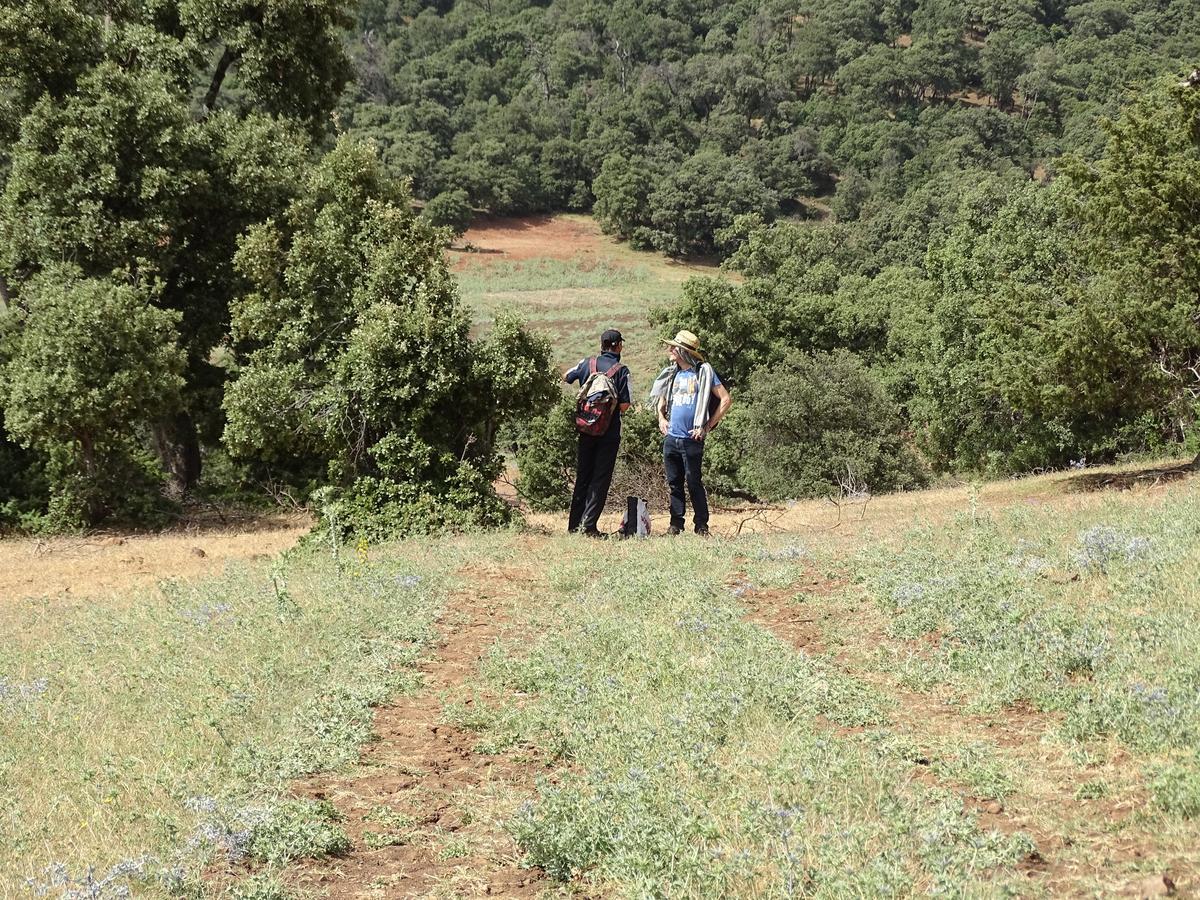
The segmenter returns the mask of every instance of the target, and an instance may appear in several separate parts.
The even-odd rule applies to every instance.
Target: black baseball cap
[[[600,339],[602,345],[608,345],[623,342],[623,338],[620,332],[615,329],[608,329],[603,332]]]

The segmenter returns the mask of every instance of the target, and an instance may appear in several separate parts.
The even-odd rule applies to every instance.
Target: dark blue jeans
[[[670,494],[670,525],[683,530],[686,512],[685,485],[692,501],[694,512],[693,522],[697,531],[708,529],[709,509],[701,472],[704,443],[690,438],[667,436],[664,440],[664,467]]]

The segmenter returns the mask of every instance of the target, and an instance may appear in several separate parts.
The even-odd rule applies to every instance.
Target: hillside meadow
[[[1200,704],[1196,678],[1200,668],[1200,481],[1167,463],[1154,468],[1098,469],[879,497],[841,509],[825,501],[719,512],[709,542],[689,536],[600,544],[562,535],[554,517],[534,517],[524,529],[345,546],[318,535],[271,559],[230,561],[210,575],[131,585],[104,601],[64,591],[8,595],[0,610],[0,733],[0,895],[87,896],[630,896],[1022,896],[1192,893],[1200,883]],[[55,553],[29,557],[52,578]]]
[[[599,353],[599,336],[606,328],[617,327],[627,340],[623,359],[630,368],[637,402],[643,399],[653,380],[667,360],[658,339],[661,329],[650,325],[647,314],[676,300],[683,282],[691,276],[720,276],[734,281],[740,277],[701,261],[680,261],[655,253],[634,250],[603,232],[592,215],[557,214],[477,220],[446,254],[476,330],[486,330],[498,312],[516,311],[535,329],[551,338],[554,363],[565,371],[583,357]]]

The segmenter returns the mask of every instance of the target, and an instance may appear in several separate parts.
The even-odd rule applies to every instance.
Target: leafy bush
[[[670,255],[711,254],[732,249],[719,241],[718,234],[730,226],[738,215],[753,213],[767,219],[774,218],[778,207],[777,195],[764,185],[745,161],[708,150],[702,150],[683,162],[658,182],[647,199],[654,247]]]
[[[40,512],[44,510],[48,497],[48,489],[44,476],[44,462],[37,459],[36,455],[8,439],[0,421],[0,497],[6,498],[0,503],[0,530],[9,527],[20,527],[32,524]]]
[[[328,801],[313,801],[298,799],[286,799],[273,806],[267,819],[254,829],[249,847],[249,855],[271,864],[279,864],[295,858],[316,858],[343,853],[350,849],[351,843],[345,832],[336,823],[342,817]]]
[[[424,217],[437,226],[449,227],[455,235],[461,235],[469,226],[473,216],[473,212],[467,192],[461,188],[442,192],[427,202],[423,211]]]
[[[608,500],[610,510],[619,511],[625,509],[625,500],[629,495],[645,498],[653,508],[666,508],[668,499],[663,462],[662,436],[659,432],[656,413],[648,407],[629,410],[622,418],[622,438]]]
[[[1183,818],[1194,818],[1200,815],[1200,755],[1188,764],[1170,764],[1162,766],[1154,775],[1150,785],[1154,802],[1162,809]]]
[[[519,468],[518,491],[535,511],[560,511],[569,507],[571,496],[571,486],[576,458],[577,434],[572,422],[575,401],[565,395],[554,407],[544,414],[530,421],[515,438],[517,463]]]
[[[518,490],[533,509],[541,511],[562,511],[570,506],[577,453],[578,435],[573,425],[574,399],[565,396],[550,412],[530,423],[516,439],[519,475]],[[662,440],[653,410],[635,408],[623,414],[621,441],[606,508],[611,512],[623,509],[626,496],[644,497],[655,507],[664,508],[667,500],[662,458]]]
[[[736,421],[743,455],[738,477],[757,496],[776,499],[836,493],[848,486],[875,491],[913,488],[925,482],[926,472],[905,438],[900,411],[870,371],[852,353],[843,351],[810,355],[793,353],[776,369],[758,369],[740,401],[745,407]]]
[[[155,308],[140,289],[97,279],[87,279],[68,269],[58,269],[30,281],[23,294],[21,311],[1,322],[0,402],[7,431],[25,446],[44,453],[53,488],[47,521],[55,530],[95,524],[110,516],[124,514],[139,520],[160,504],[153,465],[149,468],[137,433],[178,402],[184,359],[174,340],[179,314]]]
[[[442,255],[443,232],[412,213],[406,187],[389,180],[371,149],[344,138],[311,173],[306,190],[281,219],[253,228],[242,242],[236,261],[253,288],[233,307],[233,332],[246,363],[226,394],[226,443],[234,456],[274,462],[286,472],[324,470],[326,486],[317,500],[321,513],[337,530],[381,536],[503,521],[506,512],[490,487],[499,465],[495,442],[501,424],[536,413],[547,405],[555,392],[547,340],[530,334],[513,317],[500,317],[486,340],[472,342],[468,322]]]

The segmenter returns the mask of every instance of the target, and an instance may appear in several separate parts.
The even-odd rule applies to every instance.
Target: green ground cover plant
[[[0,655],[0,895],[28,888],[55,896],[74,890],[101,890],[96,896],[196,894],[203,865],[225,868],[245,861],[270,868],[297,856],[336,854],[349,846],[331,806],[286,797],[289,779],[351,763],[371,733],[372,706],[420,684],[412,665],[427,649],[445,590],[445,568],[436,561],[394,557],[376,563],[362,544],[357,553],[312,549],[293,552],[270,568],[234,567],[218,578],[191,583],[172,582],[114,603],[75,602],[67,598],[31,598],[0,605],[0,631],[8,635]],[[240,892],[245,896],[276,896],[269,872]]]
[[[480,732],[480,748],[494,752],[534,746],[561,764],[509,825],[529,860],[560,880],[578,877],[617,896],[852,896],[947,891],[965,895],[999,893],[1032,845],[1027,835],[981,831],[951,792],[910,783],[910,762],[841,730],[884,724],[890,709],[886,698],[826,660],[792,650],[770,632],[745,620],[738,596],[757,583],[797,583],[803,553],[793,545],[771,548],[753,539],[733,545],[676,542],[658,545],[636,542],[607,550],[603,562],[566,552],[551,576],[551,593],[524,613],[543,634],[534,644],[498,645],[482,669],[490,685],[518,699],[483,710],[479,703],[452,708],[451,718]],[[734,554],[761,554],[746,560],[745,579],[733,579]]]
[[[1144,508],[1114,502],[1080,515],[1015,507],[995,516],[963,515],[950,529],[923,529],[909,534],[898,549],[869,548],[853,562],[857,578],[888,618],[890,636],[899,642],[932,635],[933,652],[902,672],[912,689],[947,693],[970,710],[998,711],[1023,703],[1061,715],[1061,738],[1084,745],[1095,739],[1114,737],[1144,758],[1152,795],[1159,809],[1184,817],[1200,815],[1200,766],[1193,750],[1200,739],[1200,526],[1194,487],[1185,487]]]

